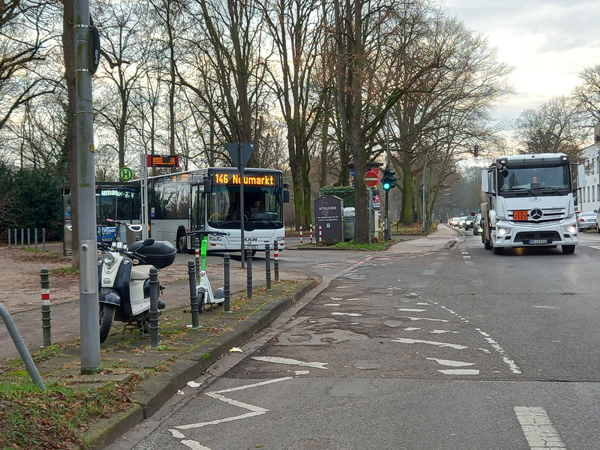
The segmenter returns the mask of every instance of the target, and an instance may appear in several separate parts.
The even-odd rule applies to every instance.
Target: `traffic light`
[[[383,190],[388,191],[393,188],[396,184],[397,179],[395,177],[395,171],[389,169],[385,169],[384,172],[382,180],[381,179]]]

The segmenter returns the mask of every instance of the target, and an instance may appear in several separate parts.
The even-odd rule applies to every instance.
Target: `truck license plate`
[[[547,244],[548,242],[548,240],[546,239],[539,239],[537,240],[529,240],[529,244]]]

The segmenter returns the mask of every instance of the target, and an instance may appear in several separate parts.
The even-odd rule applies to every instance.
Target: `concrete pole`
[[[96,247],[96,217],[93,124],[92,84],[91,71],[91,40],[89,6],[89,0],[74,0],[76,96],[76,114],[75,121],[77,133],[77,168],[79,235],[77,236],[79,248],[80,294],[81,374],[93,374],[100,370],[99,312],[98,301],[98,281]]]

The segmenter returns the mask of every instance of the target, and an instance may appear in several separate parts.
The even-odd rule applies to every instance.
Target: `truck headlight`
[[[498,227],[497,230],[497,234],[501,236],[506,236],[504,235],[510,234],[510,229],[501,227]]]
[[[574,225],[569,225],[565,227],[564,228],[565,232],[571,234],[576,232],[576,226]]]

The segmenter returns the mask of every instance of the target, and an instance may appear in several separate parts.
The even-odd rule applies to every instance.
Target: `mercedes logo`
[[[530,217],[534,220],[538,220],[542,218],[543,214],[542,210],[537,208],[530,211]]]

